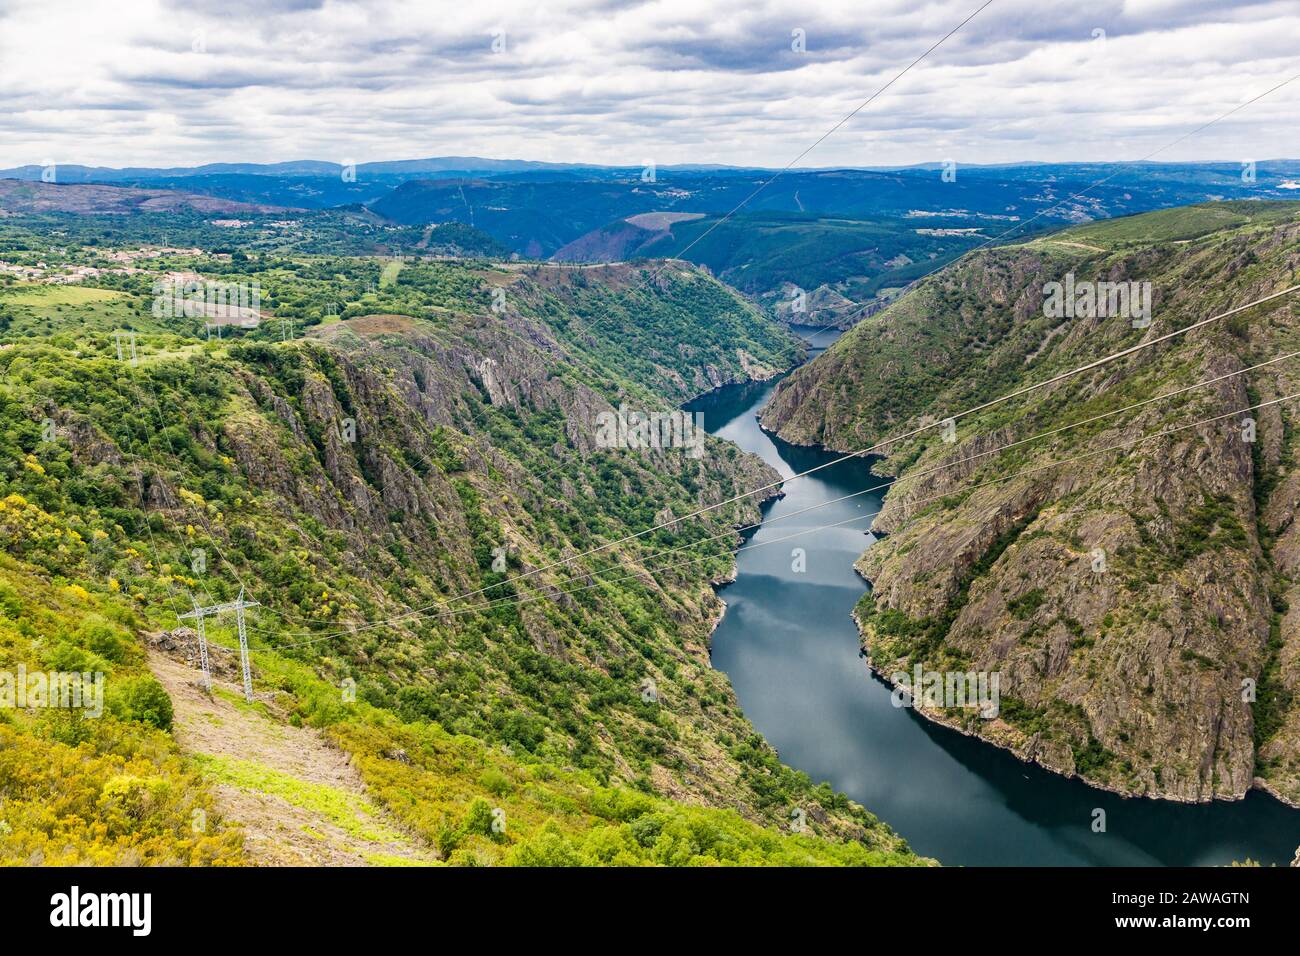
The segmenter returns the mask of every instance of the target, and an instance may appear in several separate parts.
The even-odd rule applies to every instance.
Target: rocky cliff
[[[791,806],[800,806],[816,834],[855,848],[849,855],[914,861],[900,840],[863,809],[783,766],[744,718],[725,676],[711,670],[706,643],[721,606],[709,583],[730,574],[737,527],[757,520],[759,502],[749,498],[685,523],[679,517],[777,479],[761,461],[718,439],[703,439],[702,449],[608,447],[599,438],[598,417],[621,407],[667,413],[683,398],[728,381],[769,374],[800,353],[800,343],[711,277],[677,263],[578,271],[460,263],[407,264],[390,294],[412,304],[412,314],[369,313],[317,325],[303,339],[196,342],[182,333],[137,332],[138,362],[117,361],[112,336],[65,334],[80,313],[62,312],[60,332],[45,340],[10,341],[0,353],[7,467],[0,496],[19,495],[26,524],[5,523],[6,549],[21,557],[25,575],[80,582],[143,632],[172,630],[190,598],[227,601],[241,590],[261,604],[249,623],[260,695],[294,718],[326,725],[355,756],[388,808],[450,848],[456,835],[426,806],[460,818],[474,797],[516,802],[511,833],[538,833],[548,814],[582,833],[627,793],[735,812],[750,827],[787,825]],[[444,735],[473,740],[508,763],[509,787],[487,771],[441,766]],[[565,792],[587,794],[547,807],[530,781],[580,780]],[[672,834],[664,838],[688,858],[707,851]],[[307,264],[319,274],[352,267],[344,260]],[[338,687],[355,688],[355,708],[338,705]],[[137,315],[148,316],[148,298],[131,299]],[[646,831],[644,847],[655,847],[660,833]]]
[[[1044,766],[1118,791],[1189,801],[1240,797],[1255,784],[1300,803],[1300,623],[1295,516],[1300,487],[1294,468],[1296,404],[1244,410],[1300,391],[1300,367],[1293,358],[1235,375],[1296,350],[1300,340],[1300,305],[1288,295],[942,426],[949,416],[1295,284],[1300,260],[1300,211],[1295,203],[1227,203],[1168,211],[1081,227],[1029,243],[973,253],[846,334],[833,348],[780,384],[763,420],[786,439],[855,451],[926,425],[920,435],[880,447],[879,471],[898,477],[875,528],[887,534],[857,564],[874,588],[858,614],[872,665],[886,675],[921,664],[928,670],[1000,673],[1002,702],[997,719],[985,720],[968,710],[926,710],[927,715],[976,733]],[[1103,307],[1056,309],[1054,281],[1082,294],[1101,283]],[[1148,316],[1115,313],[1117,284],[1151,297]]]

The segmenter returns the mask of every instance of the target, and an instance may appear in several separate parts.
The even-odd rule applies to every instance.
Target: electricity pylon
[[[208,659],[204,617],[232,610],[236,612],[237,628],[239,640],[243,686],[246,699],[250,704],[253,700],[252,682],[244,614],[245,609],[259,606],[257,602],[248,602],[244,600],[244,591],[242,587],[236,601],[201,607],[191,598],[194,604],[194,611],[178,615],[178,619],[195,618],[197,622],[201,664],[205,689],[211,692],[211,680]]]

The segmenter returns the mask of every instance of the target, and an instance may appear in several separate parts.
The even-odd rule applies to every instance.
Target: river
[[[712,664],[729,676],[745,714],[789,765],[848,794],[902,834],[916,851],[948,865],[1215,865],[1248,858],[1267,864],[1289,864],[1300,841],[1300,812],[1254,790],[1243,801],[1190,805],[1145,799],[1125,799],[1019,761],[1006,752],[920,718],[909,709],[894,707],[888,687],[867,670],[850,612],[867,587],[851,565],[874,539],[866,530],[882,498],[867,494],[782,521],[785,516],[880,483],[864,460],[853,459],[787,485],[785,497],[764,506],[764,523],[746,541],[753,545],[816,528],[822,529],[790,540],[739,552],[736,580],[719,591],[728,608],[712,639]],[[787,477],[837,457],[817,449],[792,446],[760,430],[755,417],[774,388],[775,381],[725,387],[688,405],[703,412],[706,430],[758,455]],[[814,354],[835,340],[830,332],[813,341]],[[1105,811],[1105,832],[1093,832],[1097,809]]]

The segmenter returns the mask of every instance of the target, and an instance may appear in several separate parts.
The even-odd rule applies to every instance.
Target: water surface
[[[1238,802],[1190,805],[1115,796],[1023,763],[1006,752],[931,723],[893,705],[888,687],[867,670],[850,612],[867,587],[851,565],[874,539],[867,531],[882,499],[876,494],[863,495],[784,520],[787,515],[881,483],[865,461],[853,459],[787,485],[786,497],[765,507],[764,522],[747,543],[769,542],[808,529],[825,529],[738,553],[738,580],[719,591],[729,607],[711,642],[713,665],[729,675],[746,716],[779,751],[783,762],[850,795],[900,832],[916,851],[950,865],[1211,865],[1246,859],[1286,865],[1300,843],[1300,813],[1257,791]],[[706,429],[755,453],[787,477],[837,457],[818,450],[793,446],[763,432],[755,420],[775,382],[728,386],[688,406],[704,412]],[[1106,812],[1106,833],[1092,832],[1095,808]],[[814,341],[815,351],[828,346],[837,333],[826,333]]]

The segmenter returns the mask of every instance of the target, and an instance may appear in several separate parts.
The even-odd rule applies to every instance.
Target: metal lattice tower
[[[245,603],[243,599],[243,590],[242,586],[236,608],[237,618],[237,626],[240,649],[243,684],[246,699],[249,703],[253,702],[253,697],[246,629],[243,610],[247,606],[252,606]]]
[[[237,629],[239,639],[243,687],[246,700],[251,703],[253,699],[250,664],[244,613],[245,609],[259,606],[257,602],[244,601],[244,591],[242,587],[236,601],[200,607],[195,600],[193,611],[178,615],[178,619],[196,618],[200,652],[200,657],[205,689],[211,692],[211,681],[208,658],[204,617],[232,610],[236,612]]]
[[[134,330],[119,330],[114,332],[114,336],[117,352],[118,361],[127,361],[126,354],[123,347],[124,342],[129,346],[129,360],[132,365],[137,364],[137,356]]]
[[[196,616],[196,622],[200,651],[200,659],[205,689],[210,694],[212,689],[207,647],[204,616],[200,612]],[[197,601],[194,608],[198,608]]]

